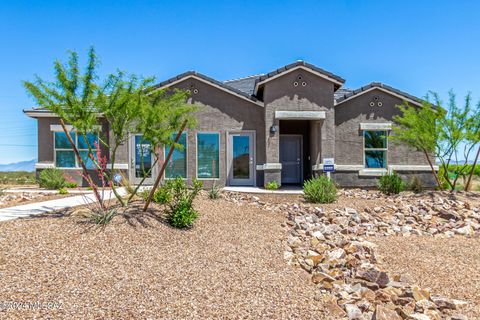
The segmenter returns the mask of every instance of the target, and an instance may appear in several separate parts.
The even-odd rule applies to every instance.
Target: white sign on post
[[[323,170],[327,175],[327,176],[330,181],[330,173],[333,172],[334,172],[334,158],[324,158],[323,161]]]

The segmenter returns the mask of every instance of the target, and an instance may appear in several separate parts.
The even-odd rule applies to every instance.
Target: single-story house
[[[338,185],[348,187],[368,187],[376,185],[378,177],[394,169],[407,180],[417,175],[426,186],[434,186],[434,180],[425,157],[422,153],[400,143],[390,141],[393,116],[401,113],[396,106],[406,101],[412,105],[420,106],[422,101],[414,96],[381,83],[372,83],[355,90],[343,88],[345,80],[334,74],[303,61],[298,61],[268,73],[225,81],[219,81],[194,71],[186,72],[158,84],[156,88],[176,88],[190,91],[190,102],[200,106],[196,116],[199,122],[195,129],[184,132],[180,141],[185,147],[183,151],[176,150],[167,168],[166,179],[179,176],[189,180],[196,178],[204,181],[206,187],[214,183],[218,186],[263,186],[266,182],[276,181],[279,185],[298,184],[316,175],[323,173],[325,159],[334,162],[334,172],[330,175]],[[23,112],[38,121],[38,156],[37,171],[51,167],[62,168],[74,180],[81,180],[81,171],[62,130],[57,115],[41,109],[30,109]],[[130,143],[123,145],[117,156],[116,169],[122,170],[132,183],[138,182],[152,162],[151,155],[140,157],[148,145],[141,136],[132,134]],[[84,138],[74,136],[78,147],[86,156]],[[105,121],[99,128],[108,139],[110,126]],[[146,181],[152,183],[160,168],[158,164]],[[95,140],[97,136],[93,132],[89,139]],[[159,150],[163,158],[166,150]]]

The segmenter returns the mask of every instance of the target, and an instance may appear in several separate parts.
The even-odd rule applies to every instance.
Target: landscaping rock
[[[387,308],[380,305],[377,305],[375,312],[372,319],[375,320],[402,320],[402,318],[393,310]]]
[[[381,205],[366,207],[361,210],[351,207],[329,209],[311,206],[305,203],[262,204],[253,202],[257,206],[284,213],[288,220],[285,226],[288,233],[287,246],[284,256],[289,264],[299,266],[313,275],[311,279],[317,286],[331,312],[336,318],[396,320],[407,319],[445,319],[449,316],[448,311],[456,309],[466,302],[431,295],[428,289],[419,287],[406,275],[390,275],[376,267],[379,259],[375,252],[376,245],[363,239],[372,236],[378,237],[395,235],[402,236],[416,235],[437,237],[468,236],[478,236],[480,228],[480,209],[455,199],[447,192],[433,192],[421,195],[410,193],[386,197],[378,192],[359,190],[339,190],[340,194],[345,197],[363,199],[380,199]],[[237,195],[232,196],[237,199]]]

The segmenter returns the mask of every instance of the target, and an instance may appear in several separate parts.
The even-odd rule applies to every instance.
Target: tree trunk
[[[169,152],[164,162],[153,186],[147,199],[144,207],[143,209],[144,213],[148,208],[155,192],[158,187],[167,165],[173,153],[174,149],[174,145],[170,146]],[[178,142],[187,124],[187,120],[185,120],[182,126],[175,139],[175,143],[179,143]]]
[[[139,189],[143,184],[147,177],[158,162],[158,158],[157,156],[151,167],[149,171],[147,171],[147,173],[137,185],[133,191],[128,198],[126,202],[128,204],[138,192]]]
[[[424,149],[424,153],[433,173],[438,186],[440,190],[442,190],[442,186],[438,177],[437,173],[434,168],[433,164],[429,156],[427,151],[425,150]]]
[[[475,159],[472,166],[472,169],[469,175],[468,180],[465,186],[465,191],[468,191],[470,187],[471,181],[474,174],[475,168],[480,155],[480,146],[479,148],[476,155]]]
[[[92,188],[95,197],[99,203],[102,209],[105,209],[104,205],[103,200],[100,195],[97,187],[90,176],[77,148],[68,131],[63,120],[64,119],[60,119],[60,123],[66,135],[68,140],[71,145],[79,163],[81,165],[85,179],[87,179],[87,181]]]

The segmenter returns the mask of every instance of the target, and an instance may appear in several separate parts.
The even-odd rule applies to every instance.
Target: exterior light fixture
[[[275,134],[277,131],[277,127],[276,125],[272,125],[270,128],[270,132],[271,134]]]

